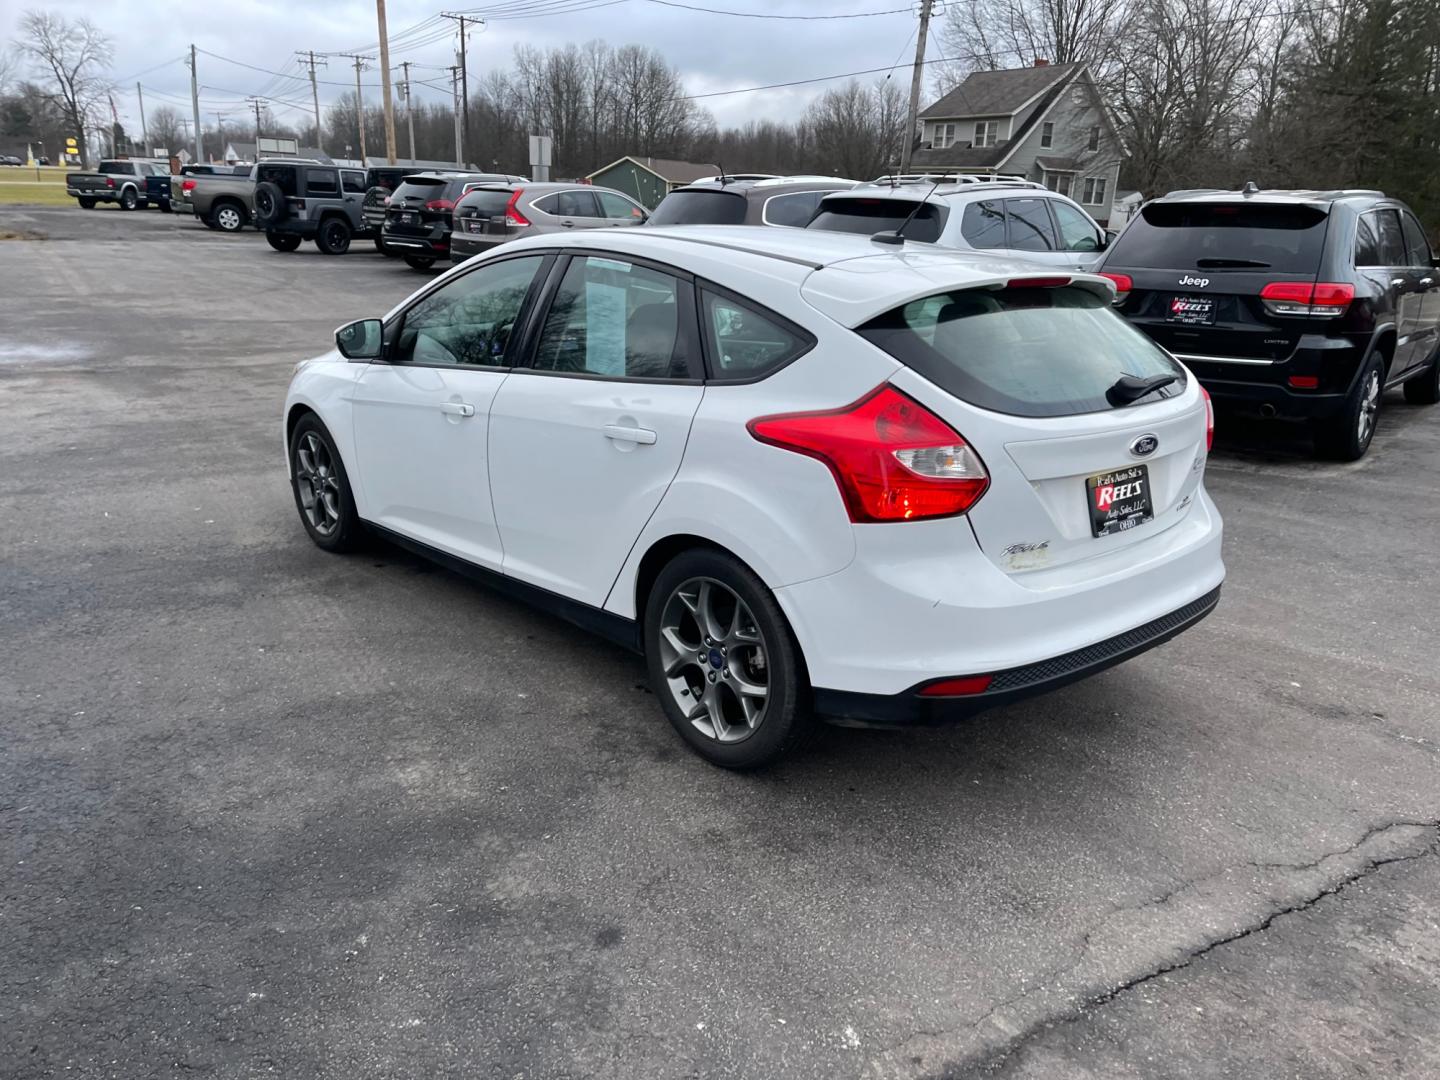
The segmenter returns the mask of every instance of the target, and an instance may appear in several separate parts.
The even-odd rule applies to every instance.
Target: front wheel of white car
[[[802,659],[785,616],[768,589],[751,570],[728,553],[701,548],[679,554],[661,570],[649,593],[644,620],[644,645],[652,686],[675,730],[705,759],[724,768],[746,769],[768,765],[803,746],[816,726],[808,707],[808,691]]]
[[[344,465],[325,427],[314,413],[306,413],[296,424],[291,436],[289,450],[292,487],[297,508],[306,531],[318,546],[328,551],[337,552],[352,550],[363,534],[363,527],[358,518]]]

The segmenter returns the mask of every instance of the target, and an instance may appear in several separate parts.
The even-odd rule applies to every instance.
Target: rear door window
[[[343,191],[350,193],[364,193],[366,189],[364,173],[345,171],[341,173]]]
[[[736,225],[744,222],[748,207],[746,197],[738,192],[717,188],[713,190],[690,190],[673,192],[664,198],[649,219],[650,225],[712,224],[723,225]]]
[[[1179,380],[1157,394],[1171,393],[1184,382],[1183,370],[1159,347],[1115,312],[1106,300],[1084,288],[964,290],[919,299],[878,317],[857,330],[863,337],[954,396],[985,409],[1018,416],[1051,417],[1103,411],[1118,407],[1106,393],[1123,376],[1177,375]],[[1140,400],[1155,401],[1154,394]]]
[[[915,215],[905,230],[905,239],[923,242],[935,242],[941,236],[948,209],[931,201],[918,205],[914,200],[849,196],[824,200],[815,216],[806,226],[812,229],[870,235],[879,232],[895,232],[914,211]]]
[[[1002,248],[1006,245],[1004,205],[998,200],[985,200],[968,204],[965,208],[961,225],[962,237],[974,248],[981,250]]]
[[[1374,213],[1367,213],[1360,216],[1357,221],[1354,263],[1355,267],[1373,267],[1383,265],[1377,222]]]
[[[306,172],[306,194],[310,196],[324,197],[338,195],[340,191],[338,173],[333,169],[326,169],[308,168]]]
[[[1381,265],[1397,267],[1406,265],[1407,260],[1404,236],[1398,211],[1391,209],[1385,209],[1374,212],[1379,237]]]
[[[1314,276],[1320,265],[1328,218],[1324,209],[1308,205],[1247,202],[1223,203],[1176,203],[1148,204],[1118,238],[1107,259],[1107,266],[1161,269],[1255,269]]]

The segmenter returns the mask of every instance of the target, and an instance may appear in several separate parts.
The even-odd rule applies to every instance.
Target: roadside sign
[[[530,135],[529,140],[529,156],[532,169],[532,179],[538,181],[548,181],[552,157],[553,139],[549,136]]]
[[[157,147],[152,148],[151,155],[158,158],[167,158],[171,156],[168,148]]]
[[[269,138],[263,137],[257,140],[257,154],[266,154],[298,156],[298,140],[281,138]]]

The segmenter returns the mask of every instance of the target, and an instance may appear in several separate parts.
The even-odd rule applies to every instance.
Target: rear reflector
[[[836,410],[766,416],[751,421],[747,427],[757,440],[820,460],[830,468],[853,522],[891,522],[951,516],[967,512],[988,489],[989,479],[985,466],[959,433],[915,400],[886,383],[858,401]]]
[[[1124,301],[1133,287],[1133,278],[1126,274],[1101,272],[1101,276],[1111,281],[1115,287],[1116,293],[1114,303],[1118,305]]]
[[[1206,388],[1201,385],[1200,389],[1204,402],[1206,413],[1206,449],[1208,453],[1213,447],[1215,428],[1215,412],[1211,396]]]
[[[918,691],[918,695],[928,697],[945,697],[968,696],[984,693],[990,686],[993,677],[989,674],[945,679],[928,684]]]
[[[1354,286],[1348,283],[1272,282],[1262,288],[1260,295],[1266,309],[1272,314],[1282,316],[1314,317],[1331,318],[1344,314],[1354,298]]]
[[[1319,380],[1318,376],[1291,375],[1288,379],[1288,383],[1292,388],[1301,389],[1317,389],[1319,385]]]

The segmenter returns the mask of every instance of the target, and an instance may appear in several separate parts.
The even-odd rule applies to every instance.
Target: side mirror
[[[357,360],[372,360],[381,358],[383,346],[383,325],[381,320],[372,318],[355,321],[339,328],[335,333],[336,345],[341,354],[348,359]]]

